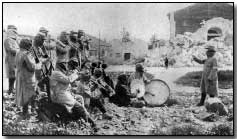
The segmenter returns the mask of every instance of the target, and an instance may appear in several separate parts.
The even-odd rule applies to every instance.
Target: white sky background
[[[122,29],[124,27],[128,30],[133,37],[139,38],[144,40],[148,42],[152,34],[157,34],[158,38],[169,39],[169,21],[167,15],[170,11],[174,11],[191,5],[191,3],[122,3],[3,3],[3,25],[6,30],[8,24],[12,24],[16,25],[20,34],[24,34],[35,35],[38,31],[41,26],[45,27],[49,30],[51,34],[55,36],[64,30],[68,31],[73,30],[83,29],[87,33],[98,37],[99,31],[101,32],[101,39],[105,38],[108,40],[115,38],[120,38]]]

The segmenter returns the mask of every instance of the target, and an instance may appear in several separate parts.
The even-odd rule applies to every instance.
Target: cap
[[[216,50],[215,46],[211,45],[209,45],[204,49],[209,49],[207,50],[212,51],[216,52]]]
[[[40,27],[39,32],[45,33],[50,32],[44,27]]]
[[[16,26],[14,25],[8,25],[7,29],[10,29],[17,30]]]

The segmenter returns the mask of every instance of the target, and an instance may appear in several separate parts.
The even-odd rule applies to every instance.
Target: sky
[[[82,29],[87,33],[97,37],[99,36],[103,39],[110,40],[116,38],[121,38],[121,32],[124,26],[127,31],[132,35],[130,36],[137,38],[147,41],[151,38],[152,34],[156,34],[158,38],[169,39],[169,21],[167,15],[170,12],[178,10],[193,4],[191,3],[3,3],[3,25],[5,30],[10,23],[17,26],[19,34],[35,35],[38,31],[41,26],[47,28],[53,36],[57,36],[61,31],[66,31]]]

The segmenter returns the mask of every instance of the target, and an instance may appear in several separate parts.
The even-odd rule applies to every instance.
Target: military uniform
[[[201,81],[201,92],[207,94],[211,96],[218,96],[218,81],[217,70],[218,72],[217,67],[217,59],[214,57],[210,57],[212,58],[209,58],[205,60],[199,62],[199,63],[204,64],[202,76]]]
[[[79,117],[81,117],[84,119],[89,121],[92,125],[92,126],[96,126],[95,125],[94,121],[90,118],[89,114],[85,108],[83,104],[82,104],[77,101],[76,100],[72,94],[71,95],[69,84],[74,80],[73,78],[75,77],[71,76],[69,77],[58,68],[55,68],[57,69],[53,71],[51,76],[50,79],[51,96],[52,102],[54,102],[60,104],[61,104],[66,107],[69,113],[72,113]]]
[[[23,106],[23,113],[26,114],[28,110],[28,105],[31,101],[35,94],[35,78],[34,74],[37,67],[35,62],[34,59],[34,58],[28,50],[31,46],[31,42],[29,40],[23,39],[20,44],[20,51],[17,53],[16,58],[16,100],[16,104],[19,106]]]
[[[9,94],[13,91],[15,79],[16,78],[15,75],[15,67],[16,67],[15,63],[15,59],[16,55],[19,50],[19,48],[16,38],[16,34],[15,30],[14,30],[10,28],[9,28],[7,32],[7,37],[4,41],[4,46],[6,54],[5,60],[6,68],[6,75],[8,79],[9,77],[9,88],[8,92]]]
[[[217,97],[218,95],[218,74],[217,76],[218,69],[217,60],[214,56],[207,56],[209,57],[205,60],[201,60],[195,57],[194,56],[193,60],[200,64],[204,64],[201,81],[201,88],[200,86],[201,94],[201,99],[199,104],[198,105],[198,106],[202,106],[203,105],[207,94],[211,97]],[[208,49],[209,52],[215,52],[215,47],[213,46],[209,46],[205,49]]]

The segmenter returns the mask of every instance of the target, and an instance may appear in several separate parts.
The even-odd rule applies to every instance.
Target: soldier
[[[218,70],[217,64],[217,60],[214,55],[216,51],[214,46],[209,45],[209,46],[206,47],[207,51],[206,50],[207,59],[203,60],[198,59],[197,57],[193,56],[193,60],[200,64],[204,64],[204,65],[201,82],[201,99],[197,106],[201,106],[204,105],[205,98],[207,93],[210,97],[217,97],[218,95],[218,78],[217,74]]]
[[[144,100],[143,95],[146,93],[151,93],[149,92],[145,92],[145,84],[149,83],[150,81],[146,76],[144,73],[144,69],[142,65],[140,64],[136,64],[135,71],[136,72],[131,75],[130,74],[129,80],[129,84],[131,92],[134,96],[135,93],[136,97],[136,98],[132,100],[134,102],[132,102],[135,108],[136,107],[141,107],[145,105],[147,103]],[[152,93],[151,95],[153,95]]]
[[[33,101],[32,100],[35,95],[35,77],[34,79],[35,70],[41,68],[41,63],[37,64],[35,63],[34,58],[31,54],[30,50],[32,46],[32,44],[30,40],[26,39],[22,39],[20,43],[20,50],[17,54],[16,57],[16,88],[16,104],[19,106],[23,106],[23,117],[26,118],[28,113],[28,104]]]
[[[167,57],[165,57],[164,62],[166,69],[168,69],[168,66],[169,62]]]
[[[151,81],[149,80],[148,79],[145,75],[144,72],[144,67],[140,64],[136,64],[135,70],[135,74],[134,72],[130,77],[129,82],[130,83],[134,80],[136,80],[134,79],[140,80],[145,83],[149,83]]]
[[[67,64],[64,63],[66,62],[59,62],[58,64],[57,62],[56,68],[52,73],[51,77],[50,78],[50,85],[51,91],[52,89],[51,96],[52,102],[56,103],[61,104],[66,107],[67,111],[70,113],[82,118],[87,121],[93,126],[91,127],[96,127],[96,125],[95,123],[89,115],[83,104],[84,103],[79,103],[68,90],[69,90],[69,85],[77,79],[77,74],[71,74],[68,78],[67,73]]]
[[[97,107],[103,114],[103,118],[111,120],[112,118],[112,117],[107,111],[103,103],[103,97],[105,96],[109,96],[109,98],[112,94],[113,96],[114,90],[103,81],[101,77],[102,77],[102,71],[99,69],[95,69],[94,71],[94,75],[91,77],[90,82],[91,94],[90,103],[90,107],[92,108]],[[100,86],[101,85],[103,86]]]
[[[48,44],[50,43],[47,43],[48,39],[47,41],[48,33],[49,32],[46,28],[42,27],[39,30],[39,31],[35,37],[34,36],[33,46],[34,46],[37,53],[39,57],[47,57],[48,53],[47,55],[47,50],[55,49],[54,48],[54,47]]]
[[[39,30],[39,31],[35,37],[34,36],[33,44],[33,48],[35,51],[39,59],[42,60],[43,64],[41,68],[41,69],[37,70],[36,71],[35,73],[36,79],[38,83],[37,83],[39,87],[43,92],[45,88],[45,84],[42,82],[39,81],[42,80],[43,74],[42,75],[42,70],[46,72],[49,68],[50,72],[53,70],[53,66],[50,58],[47,51],[49,50],[53,50],[54,48],[54,46],[52,46],[48,43],[46,41],[47,36],[49,31],[46,28],[42,27]]]
[[[70,69],[71,68],[78,67],[78,63],[81,64],[79,60],[79,47],[80,45],[77,41],[77,32],[71,31],[69,37],[69,43],[71,47],[70,46],[69,55],[69,61],[68,65]]]
[[[6,68],[6,72],[9,83],[8,94],[10,95],[12,92],[13,94],[15,78],[15,59],[16,55],[19,50],[19,47],[17,41],[17,28],[13,25],[8,25],[7,36],[7,37],[4,41],[4,46],[6,54],[5,60]]]
[[[118,76],[118,81],[116,85],[115,90],[116,94],[111,97],[110,100],[110,101],[119,106],[124,106],[126,107],[131,106],[140,108],[141,107],[145,106],[145,104],[146,104],[144,100],[140,98],[136,98],[137,96],[137,94],[132,94],[129,88],[128,83],[128,79],[127,75],[123,74]]]
[[[90,41],[92,40],[87,36],[86,36],[83,30],[79,30],[78,33],[78,37],[77,35],[78,39],[78,43],[80,44],[80,51],[79,55],[80,61],[87,61],[89,57]]]
[[[69,55],[69,51],[71,47],[70,48],[69,42],[67,37],[67,33],[65,31],[61,32],[61,33],[59,37],[59,40],[56,41],[56,57],[57,55],[56,66],[57,64],[57,63],[61,63],[63,62],[65,63],[67,68],[68,68]]]

